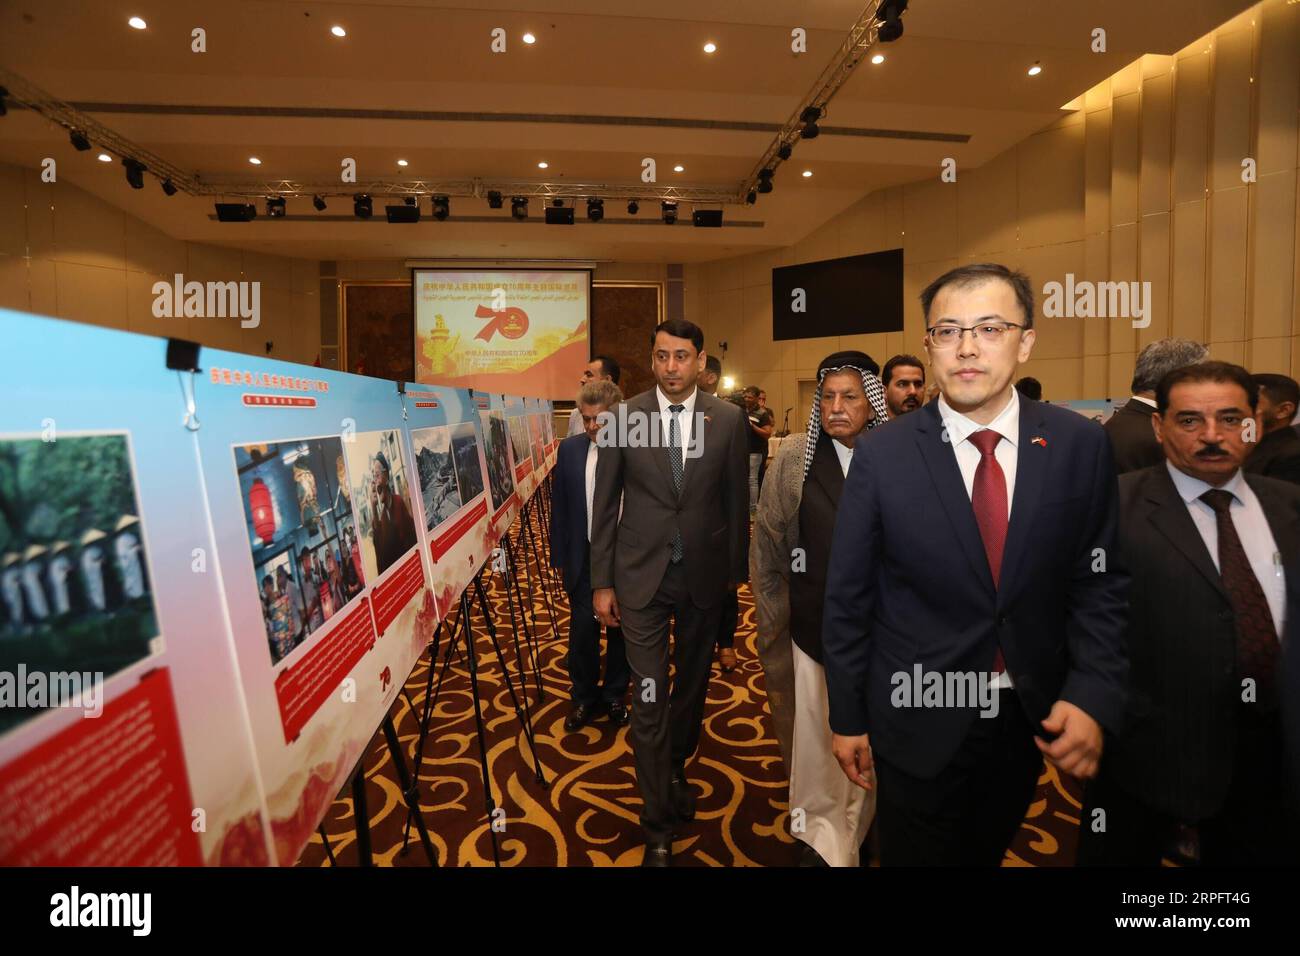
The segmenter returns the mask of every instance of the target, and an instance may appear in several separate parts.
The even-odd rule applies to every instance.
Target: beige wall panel
[[[1108,365],[1109,385],[1105,396],[1117,400],[1126,401],[1131,394],[1131,385],[1136,356],[1135,352],[1110,353],[1108,357]]]
[[[904,192],[902,187],[892,187],[884,191],[882,196],[884,219],[884,248],[898,248],[904,246]]]
[[[1142,81],[1167,75],[1172,70],[1174,62],[1174,56],[1159,54],[1145,54],[1139,59]]]
[[[1251,338],[1263,338],[1287,335],[1291,330],[1294,288],[1294,264],[1297,222],[1295,217],[1297,180],[1294,169],[1284,172],[1261,176],[1254,188],[1254,210],[1251,219],[1251,288],[1250,305],[1252,313],[1248,329]]]
[[[28,262],[25,257],[14,255],[0,254],[0,308],[22,311],[30,311],[30,297],[28,287]]]
[[[1107,373],[1108,369],[1108,358],[1104,355],[1090,355],[1084,357],[1081,362],[1082,374],[1080,393],[1080,398],[1097,399],[1110,397],[1109,393]]]
[[[318,294],[320,273],[320,261],[313,259],[291,259],[291,266],[292,273],[291,290],[296,293],[309,293],[314,296]]]
[[[184,274],[187,264],[187,254],[186,243],[174,239],[163,232],[132,216],[126,216],[125,221],[125,267],[127,271],[149,274],[165,278],[172,283],[176,274]]]
[[[165,282],[170,289],[174,281],[174,274],[160,275],[128,270],[125,276],[126,294],[126,321],[123,327],[132,332],[167,338],[191,339],[190,324],[201,320],[175,316],[154,317],[153,308],[156,297],[153,290],[154,283]]]
[[[1069,316],[1047,317],[1043,311],[1046,283],[1061,283],[1063,299],[1067,274],[1073,274],[1077,280],[1085,270],[1085,249],[1083,240],[1071,243],[1023,249],[1017,264],[1030,278],[1037,300],[1037,313],[1035,317],[1036,339],[1033,355],[1040,360],[1076,357],[1083,353],[1083,319]]]
[[[886,230],[884,197],[878,190],[854,204],[843,218],[840,228],[840,247],[845,255],[874,252],[897,247],[897,242],[891,242]]]
[[[1018,200],[1021,247],[1082,240],[1084,233],[1084,126],[1076,126],[1033,135],[1018,147]]]
[[[1096,282],[1106,281],[1110,273],[1109,255],[1110,241],[1108,232],[1089,236],[1084,241],[1084,267],[1083,274],[1075,278]],[[1086,355],[1104,355],[1109,350],[1110,332],[1109,320],[1095,317],[1081,320],[1083,327],[1083,348]],[[1104,371],[1100,373],[1102,383],[1106,380]]]
[[[1143,296],[1147,297],[1148,315],[1141,320],[1150,324],[1138,329],[1138,344],[1139,348],[1150,342],[1169,335],[1170,323],[1169,313],[1170,293],[1170,217],[1168,213],[1144,216],[1140,224],[1140,262]]]
[[[1112,225],[1136,222],[1138,214],[1138,192],[1140,161],[1140,97],[1137,92],[1115,97],[1112,110],[1111,149],[1111,173],[1110,220]]]
[[[1111,179],[1111,135],[1112,115],[1109,109],[1088,112],[1085,128],[1085,234],[1092,235],[1103,232],[1110,227]]]
[[[796,359],[795,370],[810,369],[814,370],[825,356],[839,349],[839,337],[835,336],[822,337],[794,340]]]
[[[796,264],[833,259],[839,255],[839,227],[833,220],[818,228],[794,246],[793,260]]]
[[[320,328],[318,302],[315,296],[300,295],[295,297],[295,313],[293,329],[292,350],[283,354],[287,360],[308,364],[313,363],[320,350]],[[281,353],[281,347],[277,342],[276,353]]]
[[[910,347],[903,350],[910,351],[914,348],[919,348],[925,333],[925,322],[919,299],[920,293],[928,284],[939,276],[958,265],[958,260],[950,259],[931,263],[914,264],[905,261],[903,283],[904,305],[904,329],[902,334]]]
[[[959,254],[965,259],[1014,251],[1017,246],[1017,157],[1015,148],[1002,153],[981,167],[959,172],[957,184],[957,221]]]
[[[741,333],[745,350],[744,363],[747,368],[758,367],[772,369],[781,367],[784,343],[776,343],[772,337],[773,316],[770,288],[755,287],[737,292],[740,311]],[[720,337],[715,335],[709,338],[715,345]]]
[[[772,275],[772,269],[784,264],[782,251],[774,250],[745,256],[741,258],[742,283],[744,288],[770,287]]]
[[[28,287],[30,299],[30,311],[37,314],[56,317],[61,317],[58,307],[58,286],[54,261],[47,259],[30,258],[28,262]]]
[[[1241,365],[1245,362],[1244,353],[1245,343],[1241,341],[1230,341],[1226,342],[1209,342],[1209,356],[1212,360],[1226,362]]]
[[[22,168],[7,164],[0,164],[0,255],[21,257],[27,255],[27,222],[24,178]]]
[[[1212,58],[1209,53],[1202,52],[1179,61],[1175,76],[1173,119],[1172,191],[1174,204],[1205,199],[1208,165],[1211,71]]]
[[[1144,80],[1141,107],[1141,152],[1139,186],[1140,211],[1144,215],[1166,212],[1170,209],[1170,178],[1172,121],[1173,75],[1167,72]]]
[[[1247,189],[1242,187],[1214,193],[1210,200],[1209,283],[1209,325],[1211,341],[1239,341],[1245,338],[1246,275]]]
[[[76,188],[67,183],[44,184],[32,169],[21,169],[25,197],[27,230],[27,255],[35,258],[52,259],[55,251],[54,206],[66,195]]]
[[[245,250],[242,254],[241,267],[242,279],[246,281],[259,281],[262,285],[263,295],[269,289],[290,292],[293,284],[292,273],[292,260],[285,257],[271,255]]]
[[[1044,398],[1049,401],[1085,398],[1082,363],[1076,358],[1042,358],[1034,357],[1016,370],[1015,378],[1030,376],[1038,379],[1042,385]]]
[[[1113,99],[1122,96],[1138,92],[1141,80],[1141,64],[1139,60],[1131,63],[1111,76],[1111,94]]]
[[[859,350],[864,352],[875,360],[882,367],[893,353],[888,351],[888,333],[866,333],[853,335],[839,336],[837,350]]]
[[[1111,104],[1111,81],[1109,77],[1088,90],[1085,95],[1085,102],[1084,107],[1087,112],[1091,112],[1109,109]]]
[[[1250,121],[1253,86],[1251,82],[1252,30],[1244,29],[1217,38],[1214,55],[1211,186],[1214,191],[1242,185],[1242,160],[1251,155]]]
[[[126,328],[126,273],[120,267],[114,269],[97,267],[79,263],[58,261],[55,266],[59,312],[58,317],[97,325],[120,328]]]
[[[293,295],[286,290],[263,287],[261,291],[261,323],[256,328],[247,330],[246,335],[253,343],[253,355],[266,356],[265,343],[269,341],[273,343],[272,357],[281,357],[293,351],[294,325],[294,312]],[[237,324],[239,320],[230,320]]]
[[[904,199],[905,259],[917,263],[954,258],[957,253],[957,211],[958,183],[942,183],[937,177],[905,187]]]
[[[242,257],[240,250],[197,243],[188,243],[188,267],[185,271],[186,281],[241,281]]]
[[[1253,373],[1275,373],[1291,375],[1291,336],[1250,339],[1245,344],[1245,366]]]
[[[1206,202],[1201,200],[1178,205],[1173,212],[1173,265],[1170,279],[1172,299],[1170,321],[1171,335],[1203,341],[1209,336],[1205,313],[1206,289]]]
[[[1111,232],[1110,253],[1110,273],[1107,281],[1128,282],[1139,280],[1138,265],[1138,225],[1134,223],[1114,227]],[[1117,322],[1111,321],[1107,323],[1110,349],[1122,352],[1137,352],[1137,331],[1128,322]]]
[[[715,261],[715,266],[713,288],[716,291],[740,290],[744,284],[744,274],[742,266],[742,257],[737,256]]]
[[[49,257],[57,261],[123,270],[125,266],[125,213],[76,188],[68,188],[61,190],[53,209],[54,237],[53,250]]]
[[[1261,6],[1262,19],[1258,68],[1256,79],[1258,102],[1258,170],[1261,176],[1271,173],[1295,168],[1297,152],[1300,147],[1300,3],[1267,2]]]

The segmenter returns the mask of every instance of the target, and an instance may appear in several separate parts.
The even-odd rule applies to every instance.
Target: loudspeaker
[[[697,227],[721,227],[723,215],[723,211],[719,209],[716,210],[704,209],[702,210],[693,210],[693,224]]]
[[[547,207],[545,210],[545,222],[548,224],[556,224],[573,225],[575,220],[573,207]]]
[[[223,222],[245,222],[253,220],[257,214],[256,208],[253,204],[241,203],[216,203],[215,205],[218,221]]]

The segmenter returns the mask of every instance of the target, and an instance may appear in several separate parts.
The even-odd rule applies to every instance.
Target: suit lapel
[[[913,414],[923,416],[915,437],[918,446],[936,489],[939,500],[955,532],[958,541],[972,567],[989,592],[994,591],[992,578],[982,540],[953,448],[944,438],[942,420],[935,400]]]
[[[1158,466],[1148,484],[1146,499],[1152,507],[1149,517],[1152,523],[1219,593],[1227,601],[1228,597],[1220,575],[1183,499],[1179,494],[1165,466]]]
[[[703,454],[707,453],[711,441],[707,440],[708,432],[712,423],[713,411],[711,404],[713,397],[697,389],[694,410],[699,416],[692,424],[691,442],[697,444],[701,457],[686,458],[683,449],[683,464],[684,468],[682,490],[678,497],[679,501],[686,497],[693,475],[699,470]],[[668,469],[669,488],[672,489],[671,468],[668,457],[668,450],[665,446],[664,462]]]
[[[647,450],[655,461],[664,483],[666,500],[672,500],[674,496],[674,488],[668,449],[662,427],[664,423],[658,418],[659,409],[656,389],[650,388],[637,410],[644,414],[647,420],[647,429],[646,440],[648,444]]]
[[[844,483],[844,477],[837,453],[832,444],[833,440],[823,434],[819,440],[809,472],[809,479],[813,481],[820,487],[831,503],[833,508],[837,510]]]
[[[1022,398],[1020,402],[1020,412],[1015,484],[1000,576],[999,594],[1008,596],[1028,550],[1046,480],[1051,444],[1049,434],[1038,403]]]

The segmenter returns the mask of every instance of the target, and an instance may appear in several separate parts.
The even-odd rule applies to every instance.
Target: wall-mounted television
[[[894,250],[774,268],[772,272],[772,304],[773,338],[777,341],[814,337],[903,331],[903,249]]]

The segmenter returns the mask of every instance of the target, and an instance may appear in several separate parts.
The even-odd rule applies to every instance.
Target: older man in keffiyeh
[[[806,435],[791,437],[782,443],[764,483],[756,516],[750,559],[757,618],[757,642],[778,741],[790,778],[790,831],[803,845],[801,865],[854,866],[874,812],[875,795],[852,785],[842,773],[831,749],[827,695],[821,648],[822,605],[835,515],[856,440],[866,440],[865,432],[888,421],[888,412],[877,364],[862,351],[842,351],[821,361]]]

